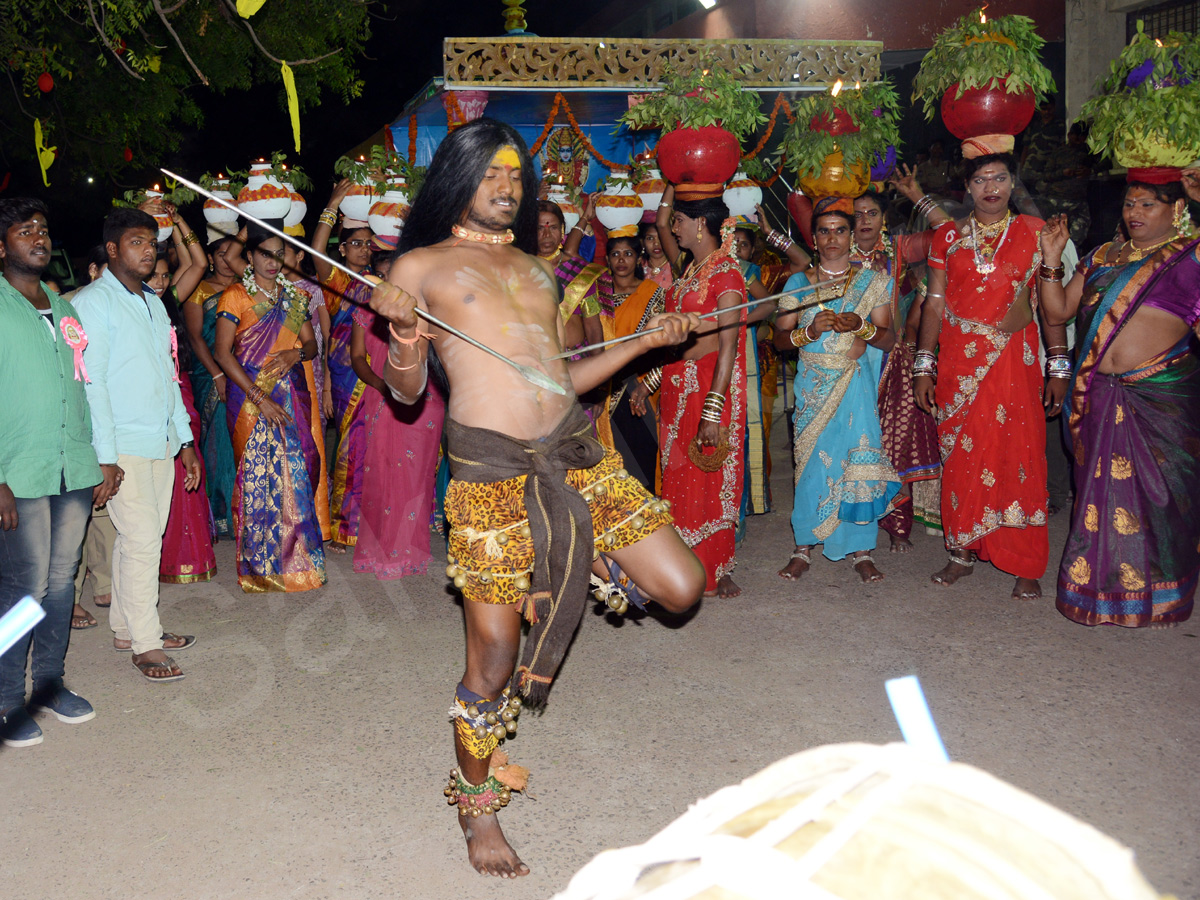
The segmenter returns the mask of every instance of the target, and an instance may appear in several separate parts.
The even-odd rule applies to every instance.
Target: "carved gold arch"
[[[697,40],[515,38],[446,38],[444,42],[444,76],[447,89],[486,85],[541,88],[648,88],[660,83],[668,66],[684,69],[709,61],[734,74],[750,88],[786,90],[825,88],[839,79],[846,83],[878,81],[880,77],[882,42],[871,41]]]

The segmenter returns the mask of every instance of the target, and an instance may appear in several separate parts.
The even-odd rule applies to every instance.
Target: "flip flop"
[[[98,621],[88,612],[85,609],[82,615],[72,615],[70,626],[72,630],[85,630],[98,626]]]
[[[161,637],[164,643],[163,649],[175,652],[189,648],[195,644],[197,639],[192,635],[180,635],[168,632],[164,632]],[[131,652],[132,648],[132,642],[127,646],[118,646],[119,638],[114,638],[113,645],[113,649],[117,652]],[[166,646],[171,642],[179,642],[172,646]]]
[[[163,669],[174,670],[178,668],[170,656],[163,662],[138,661],[134,659],[133,664],[146,680],[157,683],[178,681],[186,677],[181,670],[176,674],[158,677],[148,674],[149,669]]]

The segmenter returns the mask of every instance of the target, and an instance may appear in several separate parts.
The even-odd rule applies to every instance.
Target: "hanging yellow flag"
[[[55,162],[57,147],[45,147],[42,128],[40,119],[35,119],[34,129],[35,147],[43,180],[44,186],[50,187],[47,175],[47,170]]]
[[[238,0],[236,5],[239,15],[243,18],[248,19],[258,12],[264,4],[266,0]]]
[[[301,149],[300,124],[300,114],[293,72],[284,60],[281,70],[283,82],[285,89],[294,137],[295,150],[298,154]]]

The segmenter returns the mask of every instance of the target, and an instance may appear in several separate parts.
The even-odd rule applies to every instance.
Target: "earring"
[[[1173,219],[1173,224],[1177,232],[1181,235],[1187,235],[1191,233],[1192,229],[1192,223],[1190,215],[1188,211],[1186,201],[1178,201]]]
[[[698,224],[697,229],[697,241],[703,240],[703,227]]]

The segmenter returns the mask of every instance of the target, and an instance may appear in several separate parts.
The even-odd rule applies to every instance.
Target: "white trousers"
[[[107,504],[117,534],[113,550],[113,586],[109,625],[117,639],[132,641],[132,652],[139,654],[163,648],[162,631],[157,608],[159,599],[159,572],[163,538],[170,510],[175,474],[174,459],[153,459],[121,454],[117,462],[124,472],[124,479],[118,492]]]

